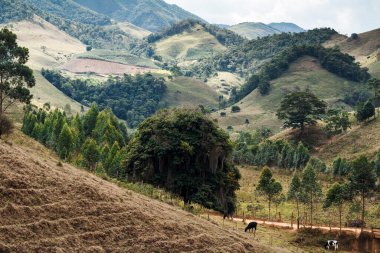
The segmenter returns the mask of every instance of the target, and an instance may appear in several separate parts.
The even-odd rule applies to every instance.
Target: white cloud
[[[168,3],[173,3],[203,18],[211,23],[224,24],[234,24],[242,22],[262,22],[266,23],[275,22],[292,22],[297,24],[304,28],[309,29],[317,27],[331,27],[344,34],[349,34],[355,32],[359,33],[373,29],[380,28],[380,0],[274,0],[175,0],[167,0]]]

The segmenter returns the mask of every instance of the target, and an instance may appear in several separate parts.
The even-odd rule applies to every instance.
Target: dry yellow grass
[[[352,39],[342,35],[335,35],[328,41],[324,44],[326,47],[330,47],[337,46],[341,49],[342,52],[347,53],[355,57],[358,62],[363,66],[366,67],[378,60],[377,56],[379,55],[380,51],[380,28],[375,30],[369,31],[358,35],[358,39]]]
[[[35,16],[33,21],[23,21],[5,25],[9,28],[17,35],[19,45],[29,48],[30,54],[30,59],[28,63],[28,66],[35,70],[41,70],[41,68],[51,68],[66,62],[76,54],[82,53],[86,51],[85,45],[84,45],[78,40],[70,36],[51,24],[36,16]]]
[[[229,94],[232,88],[235,87],[239,87],[244,83],[244,79],[235,74],[228,72],[217,72],[217,75],[216,75],[212,77],[208,78],[206,84],[211,87],[215,90],[221,95],[222,95],[227,99],[229,99]]]
[[[151,34],[151,32],[144,29],[136,26],[128,22],[119,22],[118,21],[117,26],[126,33],[136,38],[141,39]]]
[[[9,137],[8,142],[0,141],[0,252],[168,252],[277,252],[275,249],[254,241],[244,233],[221,227],[174,207],[119,187],[96,176],[67,164],[59,165],[57,157],[41,145],[18,132]]]

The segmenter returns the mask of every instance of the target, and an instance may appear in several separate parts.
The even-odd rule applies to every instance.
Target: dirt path
[[[258,223],[259,224],[264,224],[277,227],[287,228],[295,230],[297,230],[297,224],[295,223],[293,224],[293,228],[291,228],[291,223],[282,222],[266,221],[260,220],[254,219],[256,220],[249,219],[245,219],[245,222],[248,223],[254,221]],[[313,228],[322,230],[327,231],[333,230],[335,231],[339,231],[340,227],[331,227],[325,226],[313,225]],[[356,237],[359,237],[361,230],[360,228],[350,228],[342,227],[342,231],[349,232],[350,232],[356,235]],[[233,220],[235,221],[239,221],[243,222],[243,218],[235,218],[234,216]],[[306,226],[300,225],[300,228],[306,227],[307,228],[311,226]],[[216,217],[220,217],[222,216],[214,215],[210,215]],[[370,232],[370,230],[364,229],[364,231],[369,232]]]

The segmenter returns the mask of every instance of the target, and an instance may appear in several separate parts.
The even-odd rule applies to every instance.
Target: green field
[[[184,32],[180,34],[165,38],[155,43],[156,54],[162,56],[166,60],[194,60],[209,56],[210,56],[216,52],[221,52],[227,49],[212,35],[204,30],[203,26],[197,25],[190,31]]]
[[[50,103],[52,108],[57,108],[64,109],[68,105],[71,107],[71,114],[80,113],[81,109],[81,104],[68,97],[60,91],[50,83],[43,77],[39,71],[34,71],[34,75],[36,79],[36,85],[31,90],[32,95],[33,93],[33,98],[32,103],[38,106],[42,107],[46,103]]]
[[[113,50],[98,49],[88,52],[84,53],[77,56],[79,58],[92,59],[108,61],[116,62],[117,63],[133,65],[143,67],[158,68],[153,62],[151,59],[145,58],[130,54],[129,52],[121,50],[116,50],[118,51]]]
[[[199,105],[203,105],[207,107],[214,108],[218,108],[217,94],[214,90],[201,81],[192,78],[184,77],[174,77],[174,80],[167,80],[167,90],[163,98],[162,103],[162,107],[196,107]]]
[[[369,72],[373,77],[380,78],[380,60],[377,61],[372,64],[368,66],[369,70]]]

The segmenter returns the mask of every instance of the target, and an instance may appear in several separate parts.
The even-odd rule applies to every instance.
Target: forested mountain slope
[[[255,242],[243,233],[221,228],[207,221],[168,205],[121,188],[89,173],[66,164],[60,166],[56,157],[49,151],[41,145],[17,132],[11,137],[13,144],[0,140],[0,218],[0,251],[7,252],[53,251],[78,252],[143,252],[158,251],[163,252],[176,251],[223,252],[288,252],[285,250],[273,249]]]
[[[202,20],[199,17],[175,5],[168,4],[161,0],[141,0],[137,1],[133,0],[111,0],[107,1],[99,0],[74,0],[75,2],[95,11],[103,14],[113,19],[120,21],[128,21],[138,26],[153,32],[156,32],[181,20],[188,19],[193,19]]]

